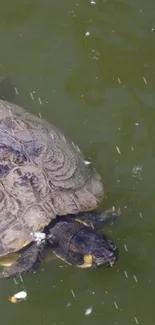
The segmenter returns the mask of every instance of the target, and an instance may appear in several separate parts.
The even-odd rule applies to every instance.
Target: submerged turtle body
[[[41,119],[29,113],[18,106],[2,100],[0,100],[0,257],[19,250],[33,241],[33,234],[38,231],[43,231],[44,227],[53,219],[58,215],[74,214],[83,211],[92,210],[98,206],[103,197],[103,188],[100,176],[91,165],[86,165],[84,158],[78,147],[68,140],[60,130]]]

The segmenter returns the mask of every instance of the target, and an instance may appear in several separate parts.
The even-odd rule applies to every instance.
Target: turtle
[[[28,246],[24,247],[15,255],[10,258],[4,258],[1,264],[6,266],[0,274],[0,278],[9,278],[19,276],[24,273],[35,271],[40,266],[41,262],[50,249],[54,255],[68,264],[74,266],[81,268],[95,268],[103,266],[109,267],[114,265],[118,258],[118,249],[114,242],[102,233],[100,232],[100,228],[109,222],[114,222],[120,216],[120,212],[113,209],[107,210],[101,213],[97,212],[83,212],[71,215],[59,216],[52,220],[50,224],[46,227],[42,233],[38,232],[35,233],[36,238]],[[14,260],[12,265],[7,266],[11,259]]]
[[[95,168],[85,160],[80,148],[76,145],[55,126],[49,123],[43,119],[34,115],[17,105],[4,100],[0,100],[0,257],[8,256],[16,252],[20,252],[19,257],[15,264],[11,267],[7,267],[0,273],[0,277],[10,277],[34,269],[35,265],[36,256],[42,256],[39,252],[44,251],[40,248],[50,245],[54,248],[57,241],[53,239],[52,233],[46,236],[46,229],[58,216],[67,218],[68,222],[71,215],[75,217],[80,213],[84,213],[93,210],[99,206],[104,196],[104,190],[102,178]],[[76,220],[72,217],[72,225],[80,227],[80,222]],[[36,234],[41,234],[45,235],[41,240],[36,239]],[[95,231],[90,227],[86,226],[87,230]],[[67,232],[67,227],[66,225],[63,233]],[[50,230],[55,229],[51,225]],[[64,244],[66,239],[64,235]]]

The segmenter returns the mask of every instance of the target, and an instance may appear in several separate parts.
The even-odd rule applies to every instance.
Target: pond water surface
[[[115,325],[129,325],[133,324],[154,325],[155,319],[155,310],[154,305],[155,293],[155,132],[155,0],[89,0],[47,0],[41,1],[29,0],[2,0],[0,12],[0,76],[9,75],[17,89],[14,101],[35,114],[41,113],[44,118],[58,126],[74,140],[82,149],[86,158],[90,158],[103,177],[106,197],[99,209],[105,209],[114,205],[121,208],[122,216],[116,225],[106,227],[105,232],[110,235],[119,247],[119,261],[112,269],[82,270],[68,266],[57,260],[46,263],[34,274],[23,276],[24,283],[15,284],[12,280],[0,281],[1,324],[10,325]],[[7,300],[9,295],[21,290],[24,286],[28,293],[28,299],[21,304],[11,305]]]

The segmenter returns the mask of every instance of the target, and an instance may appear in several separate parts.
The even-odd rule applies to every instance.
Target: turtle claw
[[[108,213],[111,213],[113,219],[114,217],[114,219],[120,216],[121,215],[121,211],[120,206],[117,210],[113,205],[111,210],[107,210]]]
[[[116,206],[112,206],[112,212],[118,215],[120,215],[121,211],[120,206],[117,211],[115,207]]]
[[[112,208],[113,209],[106,210],[106,211],[102,213],[102,218],[101,216],[102,222],[108,223],[106,222],[112,222],[112,223],[120,217],[121,212],[120,208],[116,209],[113,205]]]

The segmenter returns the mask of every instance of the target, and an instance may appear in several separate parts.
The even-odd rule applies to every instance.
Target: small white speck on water
[[[116,146],[116,151],[117,149],[118,154],[121,154],[121,152],[118,146]]]
[[[135,282],[138,283],[138,280],[136,276],[134,275],[133,275]]]
[[[92,57],[91,58],[91,59],[96,60],[98,60],[98,57],[94,56]]]
[[[71,306],[71,302],[68,302],[66,305],[66,307],[70,307]]]
[[[137,318],[138,317],[134,317],[135,323],[138,324],[139,324],[139,322]]]
[[[85,36],[87,36],[87,38],[90,34],[90,32],[88,30],[86,33],[85,31]]]
[[[121,84],[121,81],[119,77],[117,77],[118,83]]]
[[[137,122],[134,123],[136,124],[134,125],[139,126],[139,123]]]
[[[91,4],[96,4],[96,2],[94,1],[90,1]]]
[[[154,28],[151,28],[152,31],[154,31]]]
[[[75,298],[75,294],[72,288],[71,292],[74,299]]]
[[[38,114],[40,118],[41,120],[42,118],[41,112],[40,111]]]
[[[128,250],[128,249],[125,243],[124,246],[124,247],[127,252]]]
[[[126,271],[124,271],[125,277],[128,278],[128,275]]]
[[[42,102],[39,96],[38,100],[41,105],[42,105]]]
[[[33,92],[32,94],[30,91],[30,95],[32,99],[33,101],[34,99]]]
[[[131,145],[131,150],[134,151],[133,145],[132,147]]]
[[[92,163],[89,161],[85,160],[84,163],[86,165],[90,165]]]
[[[93,309],[92,306],[90,307],[85,309],[85,315],[88,316],[91,314]]]
[[[18,90],[15,86],[14,88],[15,92],[18,96],[19,94]]]
[[[143,216],[141,212],[139,213],[141,218],[143,218]]]
[[[116,301],[114,301],[114,305],[116,309],[118,309],[118,305],[117,305]]]
[[[143,80],[146,85],[147,83],[147,81],[145,77],[143,75]]]

